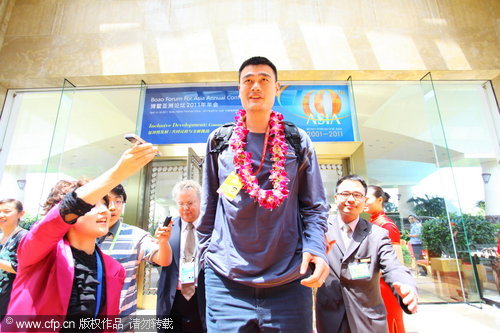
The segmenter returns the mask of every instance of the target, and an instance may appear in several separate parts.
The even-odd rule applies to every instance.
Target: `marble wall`
[[[213,0],[119,0],[2,0],[0,8],[0,84],[7,88],[58,87],[66,77],[77,86],[93,85],[136,84],[142,79],[149,83],[221,81],[235,81],[234,72],[242,61],[253,55],[265,55],[276,63],[283,80],[322,80],[345,79],[350,75],[356,80],[387,80],[418,79],[431,70],[435,79],[495,79],[500,74],[498,17],[500,13],[500,0],[421,0],[417,1],[397,0],[319,0],[315,1],[301,0]]]
[[[7,90],[8,89],[0,85],[0,105],[3,105],[4,103],[5,98],[6,96]],[[2,109],[0,109],[0,117],[2,113]]]
[[[0,45],[4,44],[3,43],[4,37],[9,23],[10,17],[10,15],[14,6],[15,2],[14,0],[1,0],[0,3]]]

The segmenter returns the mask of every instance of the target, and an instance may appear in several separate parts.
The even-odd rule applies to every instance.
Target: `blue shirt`
[[[203,186],[200,222],[198,228],[200,260],[206,262],[218,273],[236,282],[255,287],[268,287],[282,285],[301,278],[299,271],[303,252],[308,252],[321,257],[326,260],[324,235],[327,229],[327,222],[329,208],[315,152],[310,139],[304,131],[300,129],[303,162],[300,167],[293,148],[289,143],[285,166],[290,182],[288,183],[289,195],[278,208],[271,210],[260,207],[242,188],[233,201],[219,194],[217,190],[231,172],[235,171],[233,163],[233,153],[229,147],[218,154],[210,154],[214,132],[209,136],[203,174]],[[265,134],[261,133],[248,133],[245,151],[252,153],[253,170],[257,170],[260,163]],[[272,185],[269,179],[271,166],[270,154],[267,149],[263,168],[256,177],[262,189],[271,189]]]
[[[419,222],[415,222],[411,224],[410,233],[410,235],[419,235],[419,237],[410,237],[410,243],[415,245],[422,244],[422,242],[420,236],[422,232],[422,224]]]
[[[152,263],[152,258],[158,250],[158,245],[155,239],[146,231],[140,228],[124,223],[119,219],[110,229],[108,234],[98,240],[99,247],[104,253],[109,255],[120,263],[126,269],[126,276],[120,298],[120,316],[124,317],[136,314],[137,304],[137,274],[138,268],[142,260]]]

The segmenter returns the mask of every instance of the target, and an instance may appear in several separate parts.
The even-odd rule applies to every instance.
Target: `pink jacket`
[[[65,316],[68,308],[74,275],[74,262],[69,243],[64,237],[71,225],[64,222],[59,213],[59,205],[56,205],[41,221],[37,222],[19,244],[18,251],[18,267],[17,276],[14,282],[9,305],[7,315],[38,315]],[[120,295],[125,276],[125,270],[118,262],[109,256],[102,253],[106,283],[106,304],[100,311],[100,315],[118,315]]]

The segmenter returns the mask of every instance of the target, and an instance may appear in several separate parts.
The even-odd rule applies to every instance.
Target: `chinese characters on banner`
[[[241,106],[236,86],[206,86],[204,87],[158,88],[147,89],[146,93],[140,134],[145,140],[154,144],[203,143],[207,140],[209,133],[223,124],[234,121],[236,112]],[[286,120],[292,122],[307,132],[314,142],[354,141],[353,114],[347,85],[283,85],[277,98],[274,109],[284,115]]]

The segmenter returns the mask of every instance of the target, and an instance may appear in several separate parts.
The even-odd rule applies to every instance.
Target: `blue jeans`
[[[301,285],[299,280],[281,286],[265,288],[255,288],[232,281],[216,273],[210,266],[206,264],[205,271],[206,303],[206,316],[208,332],[287,332],[308,333],[312,332],[312,289]]]

